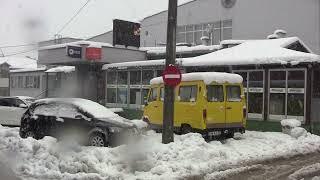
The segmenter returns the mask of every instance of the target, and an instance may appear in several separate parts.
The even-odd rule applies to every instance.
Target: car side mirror
[[[19,107],[22,108],[26,108],[29,107],[25,104],[20,104]]]

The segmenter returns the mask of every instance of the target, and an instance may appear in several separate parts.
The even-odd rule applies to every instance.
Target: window
[[[107,84],[117,84],[117,79],[116,72],[114,71],[110,72],[107,72]]]
[[[127,88],[118,88],[117,91],[118,89],[117,98],[117,103],[122,104],[127,104],[127,90],[128,92]]]
[[[249,87],[261,87],[262,89],[263,85],[263,79],[264,81],[263,76],[264,78],[263,73],[262,71],[252,71],[254,72],[250,72],[249,75]]]
[[[313,87],[312,89],[313,93],[313,98],[320,98],[320,82],[319,84],[320,80],[320,69],[316,70],[314,70],[313,75],[313,83],[312,81]]]
[[[120,84],[124,85],[125,84],[126,85],[127,84],[128,76],[128,72],[126,71],[119,71],[118,74],[118,84]]]
[[[164,92],[165,94],[163,86],[160,90],[160,100],[163,101],[164,101]]]
[[[149,85],[150,84],[150,80],[154,77],[154,73],[153,70],[146,70],[142,71],[142,80],[143,82],[141,83]]]
[[[116,88],[107,88],[107,103],[116,103]]]
[[[25,86],[23,87],[28,88],[39,88],[40,84],[40,76],[26,76],[25,79]]]
[[[18,88],[23,88],[23,76],[18,76]]]
[[[271,71],[270,74],[270,87],[273,88],[285,88],[286,86],[286,71]]]
[[[10,108],[11,104],[8,99],[0,99],[0,106],[9,106]]]
[[[78,115],[82,114],[80,113],[79,113],[77,108],[69,104],[61,104],[56,103],[52,104],[46,104],[38,106],[34,109],[34,114],[37,115],[51,116],[60,117],[71,118],[75,118],[77,114]]]
[[[237,102],[241,101],[241,91],[240,86],[227,86],[227,101],[230,102]]]
[[[150,93],[149,97],[148,102],[156,101],[157,99],[157,88],[152,88],[150,92]]]
[[[141,102],[146,103],[147,101],[149,89],[142,89],[142,98]]]
[[[288,71],[288,88],[304,88],[305,82],[305,72],[303,71]]]
[[[197,86],[195,85],[191,85],[193,86],[181,86],[179,89],[179,95],[178,97],[179,101],[184,102],[194,102],[196,101],[197,91]]]
[[[222,102],[224,101],[224,97],[223,86],[221,85],[210,85],[208,86],[207,87],[207,101],[210,102]]]
[[[130,89],[130,104],[141,104],[141,98],[142,100],[141,96],[141,92],[140,89]]]
[[[141,83],[141,71],[130,71],[130,84],[133,85],[140,85]]]

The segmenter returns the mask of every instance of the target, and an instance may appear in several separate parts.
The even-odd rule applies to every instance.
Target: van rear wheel
[[[184,124],[182,125],[181,126],[181,134],[187,134],[192,132],[192,127],[188,124]]]

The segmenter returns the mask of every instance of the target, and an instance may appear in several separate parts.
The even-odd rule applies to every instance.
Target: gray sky
[[[54,36],[61,28],[87,0],[0,0],[0,15],[1,19],[0,34],[0,46],[23,44],[30,43],[53,38]],[[127,20],[136,21],[140,20],[144,17],[163,10],[167,9],[168,4],[168,0],[92,0],[72,22],[69,26],[67,26],[61,34],[65,36],[82,38],[86,38],[111,30],[112,26],[112,20],[116,18]],[[5,54],[9,54],[26,49],[31,49],[30,48],[18,48],[2,49]],[[190,0],[179,0],[179,4],[185,2]]]

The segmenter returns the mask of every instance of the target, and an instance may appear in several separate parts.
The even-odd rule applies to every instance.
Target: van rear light
[[[245,120],[247,113],[247,109],[245,108],[243,108],[243,117]]]
[[[206,120],[207,118],[207,110],[205,108],[203,111],[203,119]]]

